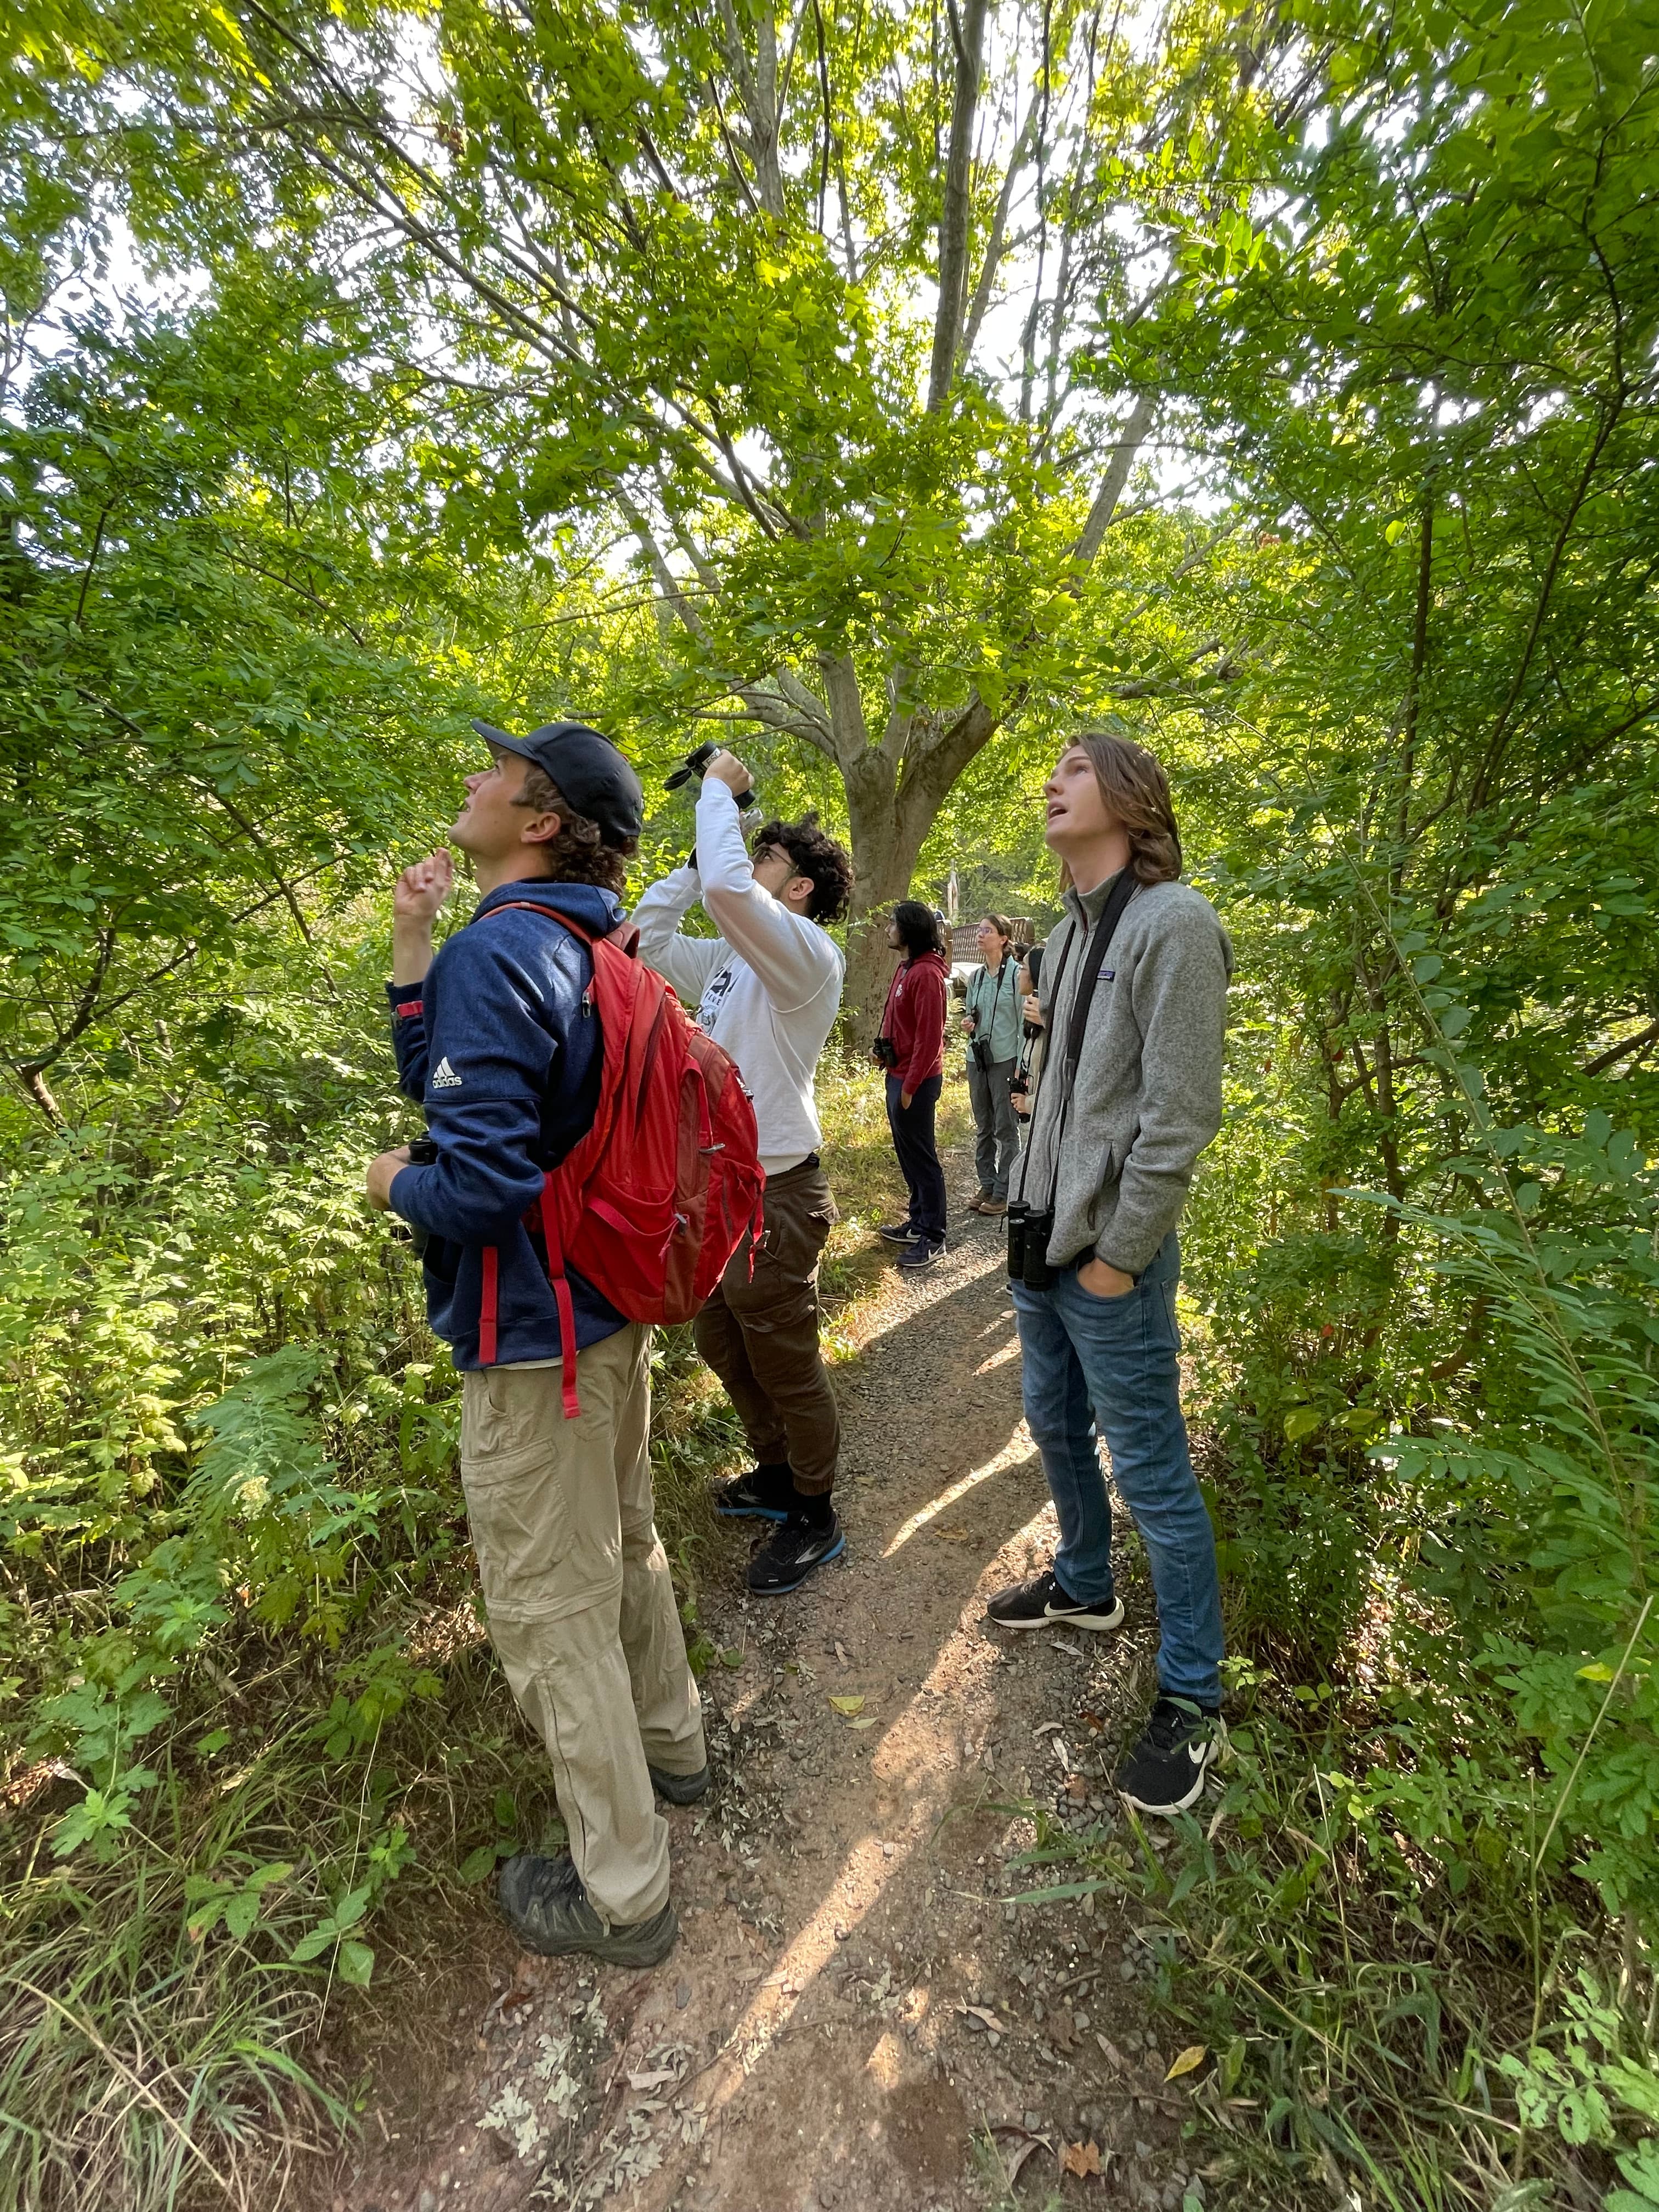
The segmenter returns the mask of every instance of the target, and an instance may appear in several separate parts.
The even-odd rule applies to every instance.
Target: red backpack
[[[501,902],[489,915],[516,906],[544,914],[591,948],[594,971],[584,1000],[599,1018],[602,1054],[601,1090],[592,1127],[544,1178],[542,1196],[524,1215],[526,1228],[542,1233],[560,1322],[564,1417],[578,1416],[574,1309],[565,1269],[572,1266],[629,1321],[649,1323],[684,1322],[706,1303],[744,1239],[758,1237],[763,1185],[754,1109],[731,1058],[690,1020],[666,981],[638,957],[638,932],[629,923],[598,939],[556,908],[527,900]],[[483,1248],[478,1356],[484,1367],[495,1364],[498,1251]]]

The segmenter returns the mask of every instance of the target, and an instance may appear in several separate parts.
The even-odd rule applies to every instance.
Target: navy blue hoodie
[[[390,1185],[393,1211],[429,1232],[424,1267],[430,1327],[450,1345],[457,1368],[477,1369],[483,1248],[497,1248],[498,1364],[560,1358],[558,1313],[540,1246],[522,1226],[521,1215],[541,1192],[544,1169],[554,1167],[592,1126],[602,1076],[599,1022],[585,996],[593,968],[587,946],[541,913],[493,910],[526,897],[563,910],[595,936],[609,933],[625,917],[618,900],[601,888],[538,880],[503,884],[481,899],[471,921],[441,945],[422,985],[389,985],[401,1090],[424,1108],[437,1163],[403,1167]],[[579,1351],[623,1327],[623,1317],[574,1269],[569,1274]]]

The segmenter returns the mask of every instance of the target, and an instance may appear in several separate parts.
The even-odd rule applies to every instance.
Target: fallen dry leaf
[[[1061,2172],[1079,2177],[1099,2176],[1103,2171],[1101,2155],[1097,2144],[1091,2141],[1066,2145],[1061,2157]]]
[[[1200,2045],[1186,2047],[1175,2058],[1164,2078],[1166,2083],[1172,2081],[1194,2071],[1203,2063],[1208,2054],[1206,2046]]]
[[[1051,2013],[1045,2024],[1048,2036],[1057,2050],[1066,2053],[1073,2048],[1077,2039],[1074,2023],[1070,2011],[1061,2008]]]
[[[1065,1785],[1066,1796],[1072,1803],[1080,1805],[1086,1802],[1088,1792],[1087,1782],[1082,1775],[1073,1772],[1067,1776]]]
[[[933,1533],[939,1539],[955,1543],[965,1543],[970,1540],[969,1531],[959,1528],[936,1528]]]
[[[1125,2064],[1123,2056],[1115,2045],[1103,2034],[1097,2033],[1096,2040],[1107,2061],[1116,2070],[1122,2070]]]
[[[963,2003],[959,2008],[966,2016],[977,2021],[991,2032],[1000,2034],[1010,2033],[1008,2027],[992,2011],[983,2007]]]
[[[850,1721],[849,1725],[853,1729],[863,1731],[872,1729],[878,1724],[875,1717],[865,1717]]]
[[[1011,2189],[1016,2184],[1025,2164],[1039,2148],[1053,2152],[1054,2146],[1049,2138],[1011,2124],[1000,2124],[993,2127],[991,2132],[1003,2165],[1007,2184]]]
[[[857,1715],[862,1711],[866,1700],[862,1695],[845,1696],[830,1696],[828,1701],[833,1709],[844,1716],[850,1717]]]
[[[629,2071],[627,2080],[630,2087],[638,2092],[646,2092],[677,2081],[678,2076],[672,2068],[642,2072]]]
[[[1039,1724],[1033,1731],[1034,1737],[1039,1739],[1046,1735],[1060,1732],[1066,1724],[1061,1721],[1050,1721]]]

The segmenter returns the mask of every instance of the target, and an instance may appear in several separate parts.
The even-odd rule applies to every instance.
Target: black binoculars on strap
[[[1054,1231],[1054,1214],[1052,1207],[1040,1210],[1020,1200],[1008,1204],[1006,1215],[1008,1279],[1032,1290],[1048,1290],[1057,1281],[1060,1273],[1047,1260],[1047,1249]]]
[[[407,1148],[410,1164],[432,1165],[437,1163],[440,1155],[436,1142],[428,1137],[422,1137],[412,1141]],[[417,1256],[423,1256],[430,1239],[428,1231],[417,1224],[408,1223],[405,1226],[408,1238]]]
[[[681,766],[668,775],[665,780],[665,788],[669,791],[677,790],[695,779],[700,779],[708,762],[720,748],[712,741],[702,744],[688,755]],[[739,811],[745,811],[756,805],[756,795],[752,787],[736,797]]]

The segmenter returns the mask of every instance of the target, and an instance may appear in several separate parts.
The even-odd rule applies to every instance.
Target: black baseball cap
[[[576,721],[544,724],[521,738],[476,718],[471,726],[489,744],[535,763],[547,775],[575,811],[599,824],[604,842],[617,846],[640,836],[644,819],[643,788],[631,764],[612,742],[596,731]]]

